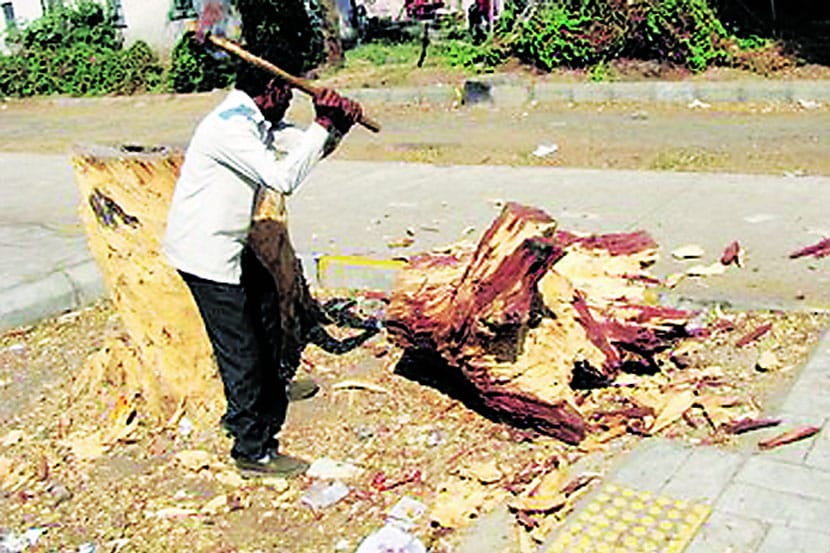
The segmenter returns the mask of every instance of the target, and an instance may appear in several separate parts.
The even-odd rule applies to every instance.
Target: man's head
[[[261,94],[252,97],[255,102],[266,119],[274,124],[282,120],[290,104],[293,94],[290,85],[278,78],[273,78],[266,86]]]
[[[243,61],[238,66],[236,75],[235,88],[246,92],[255,102],[267,120],[276,123],[283,118],[293,96],[290,88],[287,83],[258,67]],[[275,52],[272,47],[258,55],[270,60],[278,57],[279,52]]]

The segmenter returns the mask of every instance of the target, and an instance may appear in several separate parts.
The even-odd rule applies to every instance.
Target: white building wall
[[[170,0],[122,0],[122,6],[127,27],[123,29],[124,35],[127,45],[139,39],[144,40],[156,51],[163,55],[168,54],[181,34],[182,23],[168,21],[168,15],[171,5]]]
[[[125,40],[128,45],[139,39],[143,40],[162,55],[168,54],[180,35],[182,24],[178,22],[168,22],[168,14],[171,4],[170,0],[122,0],[122,8],[127,26],[123,31]],[[41,0],[11,0],[17,22],[22,25],[42,15]],[[0,51],[7,52],[3,35],[0,39]],[[0,15],[0,26],[4,23]],[[7,0],[0,0],[1,3]]]

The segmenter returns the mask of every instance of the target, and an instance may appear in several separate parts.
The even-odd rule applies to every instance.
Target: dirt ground
[[[342,477],[349,495],[332,505],[314,510],[300,500],[317,480],[308,477],[254,483],[240,480],[226,457],[230,444],[215,422],[195,423],[184,416],[160,424],[142,411],[142,404],[113,383],[79,391],[85,358],[122,329],[108,301],[93,307],[0,335],[0,540],[29,536],[25,552],[121,551],[290,552],[353,551],[364,537],[382,526],[391,508],[405,496],[423,503],[427,513],[413,515],[411,531],[433,552],[452,552],[464,527],[498,503],[517,500],[556,466],[564,470],[592,451],[623,452],[643,438],[635,433],[601,432],[580,446],[570,446],[530,431],[512,428],[469,406],[457,392],[428,377],[431,368],[408,358],[381,333],[353,351],[336,357],[310,345],[305,352],[303,370],[317,379],[323,388],[316,398],[292,405],[281,441],[287,451],[311,460],[329,458],[356,466],[356,474]],[[367,110],[385,126],[378,136],[357,129],[337,153],[338,158],[418,161],[434,163],[544,164],[580,167],[830,175],[830,107],[783,104],[715,105],[700,111],[684,105],[607,104],[539,104],[514,110],[479,107],[367,104]],[[718,412],[698,407],[660,432],[677,439],[735,448],[743,446],[718,424],[722,419],[759,415],[797,373],[830,320],[828,313],[718,312],[708,318],[728,318],[733,328],[718,331],[677,364],[667,352],[656,375],[625,375],[629,386],[695,386],[722,398]],[[0,105],[0,150],[62,154],[77,143],[185,144],[199,118],[222,98],[222,92],[187,96],[9,101]],[[540,543],[569,512],[569,504],[543,512],[514,511],[516,543]],[[739,337],[769,321],[772,331],[745,349],[735,346]],[[455,524],[445,527],[431,521],[436,508],[455,511]],[[763,351],[772,351],[778,360],[773,370],[758,371],[756,362]],[[584,400],[615,403],[614,388],[586,393]],[[557,144],[557,154],[541,158],[530,155],[539,144]],[[300,122],[310,118],[309,104],[300,102],[293,113]],[[113,438],[105,444],[92,438],[102,429]],[[346,380],[371,385],[337,389]]]
[[[384,126],[378,135],[356,128],[334,155],[339,159],[406,161],[448,164],[554,165],[568,167],[812,175],[830,175],[830,106],[781,103],[716,104],[706,108],[691,108],[685,104],[599,103],[545,103],[512,108],[461,106],[452,101],[446,105],[366,103],[367,112]],[[0,150],[17,152],[66,153],[76,144],[102,143],[106,144],[185,145],[199,119],[223,98],[223,91],[203,94],[89,99],[56,99],[10,100],[0,105]],[[307,99],[298,97],[290,116],[300,124],[309,121],[312,112]],[[556,145],[556,154],[540,157],[531,154],[540,145]],[[444,86],[459,88],[463,81],[445,81]]]
[[[411,530],[432,552],[452,552],[462,529],[501,502],[515,500],[554,467],[562,471],[589,453],[609,450],[618,455],[642,438],[635,433],[600,431],[577,447],[529,431],[513,428],[470,406],[425,365],[407,358],[381,333],[350,353],[336,356],[309,345],[302,369],[320,382],[323,391],[313,399],[293,404],[281,440],[285,450],[310,460],[327,458],[350,464],[358,473],[340,477],[350,490],[347,496],[331,506],[313,509],[300,500],[317,479],[241,481],[226,457],[230,444],[215,421],[201,425],[182,419],[159,423],[148,416],[121,388],[105,382],[87,392],[76,391],[84,357],[99,348],[103,337],[119,332],[118,319],[106,301],[33,327],[14,330],[0,337],[0,521],[0,535],[36,533],[38,538],[26,551],[74,552],[86,544],[96,544],[96,551],[276,551],[295,552],[352,551],[365,536],[382,526],[391,508],[404,497],[420,502],[428,512],[414,517]],[[714,443],[726,447],[740,447],[735,437],[717,428],[719,418],[757,416],[770,398],[781,392],[803,363],[830,319],[827,314],[717,313],[733,322],[735,328],[717,333],[678,363],[667,354],[661,361],[662,371],[652,376],[626,375],[624,386],[679,386],[690,383],[714,393],[722,412],[695,409],[660,433],[692,443]],[[516,513],[516,533],[541,542],[570,511],[568,505],[548,513]],[[739,338],[767,321],[773,324],[771,334],[744,349],[735,346]],[[584,392],[583,400],[615,404],[618,387]],[[760,351],[773,351],[778,361],[775,369],[760,373],[755,367]],[[93,437],[98,429],[119,437],[103,448]],[[432,521],[440,510],[450,511],[448,529]],[[339,391],[337,385],[346,381],[369,384]],[[121,427],[125,412],[131,417],[129,432]],[[331,327],[341,338],[349,332]]]

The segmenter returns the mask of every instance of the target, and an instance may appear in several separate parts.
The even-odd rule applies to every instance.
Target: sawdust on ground
[[[519,503],[555,469],[561,472],[588,453],[609,448],[623,452],[642,437],[613,427],[596,433],[578,448],[497,422],[470,408],[423,365],[410,362],[381,333],[359,348],[338,357],[309,345],[301,368],[319,381],[323,389],[315,399],[293,404],[281,439],[286,451],[310,459],[329,458],[356,466],[360,473],[343,480],[351,489],[348,496],[332,506],[315,510],[299,501],[314,481],[311,477],[255,483],[238,479],[226,454],[231,444],[216,425],[191,428],[185,418],[158,425],[144,417],[140,402],[124,396],[119,387],[104,385],[92,393],[74,395],[72,383],[81,374],[85,356],[99,348],[104,336],[120,332],[118,318],[105,300],[92,307],[32,327],[13,330],[0,337],[0,512],[1,532],[43,529],[35,551],[76,551],[81,544],[94,543],[102,551],[353,551],[362,538],[381,526],[390,508],[403,497],[415,498],[429,508],[411,530],[433,551],[451,551],[461,529],[500,502]],[[780,312],[725,313],[715,310],[710,318],[731,321],[735,327],[683,351],[682,360],[671,361],[667,353],[657,375],[626,375],[620,384],[655,391],[694,390],[722,399],[673,417],[660,433],[683,441],[739,447],[733,436],[714,427],[726,420],[757,415],[769,399],[782,391],[804,363],[830,315]],[[567,513],[571,502],[539,511],[515,511],[517,533],[541,541]],[[742,349],[734,345],[741,336],[770,321],[771,332]],[[585,392],[585,399],[616,408],[615,388]],[[761,351],[773,352],[777,363],[762,373],[755,368]],[[351,332],[331,326],[330,331],[341,338]]]

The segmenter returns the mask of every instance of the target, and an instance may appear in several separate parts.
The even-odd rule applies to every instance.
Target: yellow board
[[[685,501],[634,490],[608,483],[579,514],[569,521],[557,536],[547,553],[651,553],[682,553],[712,510],[710,505]]]
[[[375,259],[363,256],[349,255],[323,255],[316,260],[317,274],[317,280],[320,285],[327,288],[350,288],[381,289],[390,290],[396,274],[407,262],[399,260],[393,260]]]

